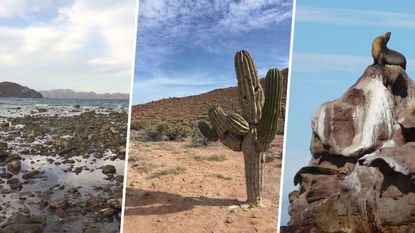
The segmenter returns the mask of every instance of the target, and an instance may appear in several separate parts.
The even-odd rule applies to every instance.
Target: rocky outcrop
[[[34,90],[20,85],[16,83],[8,82],[0,82],[0,97],[6,97],[25,98],[43,98],[42,94]]]
[[[375,65],[367,68],[361,78],[338,99],[323,104],[312,118],[312,138],[310,148],[312,155],[309,165],[299,170],[295,177],[295,182],[300,188],[290,194],[290,205],[288,210],[291,217],[288,226],[282,227],[282,232],[413,232],[415,224],[415,84],[400,66],[384,66]]]

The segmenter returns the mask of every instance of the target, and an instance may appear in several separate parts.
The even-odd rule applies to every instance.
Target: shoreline
[[[118,232],[120,225],[126,138],[128,117],[127,108],[99,107],[94,108],[51,106],[36,107],[32,106],[2,106],[0,117],[0,171],[0,188],[2,196],[0,207],[0,232],[13,227],[23,229],[22,227],[41,228],[43,232],[73,231],[82,232],[88,229],[93,230],[111,232]],[[26,221],[33,222],[30,224],[22,224]]]

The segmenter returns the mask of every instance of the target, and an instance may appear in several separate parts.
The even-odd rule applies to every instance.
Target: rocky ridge
[[[16,83],[10,82],[0,82],[0,97],[6,97],[25,98],[43,98],[42,94],[34,90],[20,85]]]
[[[304,167],[298,171],[294,179],[295,185],[299,184],[299,189],[289,194],[290,205],[288,211],[291,218],[287,226],[281,228],[281,232],[411,232],[415,225],[415,84],[400,66],[381,66],[377,65],[368,67],[358,81],[338,99],[324,103],[312,117],[312,137],[310,149],[312,156],[308,166]]]

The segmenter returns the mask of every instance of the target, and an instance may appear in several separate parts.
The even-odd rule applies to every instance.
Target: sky
[[[72,89],[76,91],[94,91],[98,93],[113,92],[129,93],[134,52],[136,11],[136,0],[64,0],[60,1],[44,0],[2,0],[0,6],[0,81],[11,81],[38,90],[63,89]]]
[[[293,184],[293,177],[300,168],[307,165],[311,158],[311,154],[309,150],[312,132],[311,127],[311,118],[320,105],[328,101],[339,98],[360,77],[367,66],[373,63],[371,55],[371,43],[377,36],[389,31],[392,32],[388,47],[401,53],[406,56],[408,66],[407,71],[409,76],[415,77],[415,47],[413,43],[415,35],[415,2],[406,1],[405,4],[399,4],[395,1],[361,1],[355,0],[343,1],[321,0],[309,1],[297,0],[294,30],[293,52],[291,76],[285,158],[281,216],[281,224],[285,226],[289,219],[287,211],[288,204],[288,194],[296,189]]]
[[[180,97],[198,94],[219,88],[237,85],[234,69],[234,56],[236,52],[242,49],[248,50],[255,60],[260,76],[264,76],[269,68],[276,67],[281,69],[288,67],[291,26],[292,0],[199,0],[195,1],[181,0],[139,0],[139,11],[134,86],[133,103],[138,104],[170,97]]]

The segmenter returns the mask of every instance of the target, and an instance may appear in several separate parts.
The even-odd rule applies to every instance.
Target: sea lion
[[[378,36],[374,41],[373,40],[371,53],[374,60],[374,65],[378,64],[381,65],[387,65],[385,64],[394,65],[398,65],[402,67],[404,69],[406,69],[406,58],[400,53],[393,50],[387,48],[387,44],[390,38],[391,34],[391,32],[386,32],[385,34]]]

